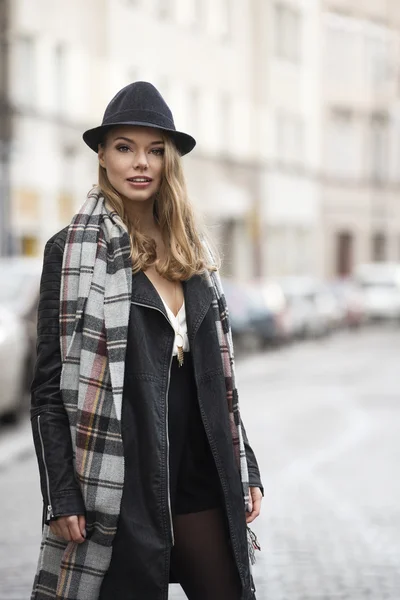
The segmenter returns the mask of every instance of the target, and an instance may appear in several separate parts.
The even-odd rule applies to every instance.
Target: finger
[[[253,511],[252,513],[247,516],[246,519],[246,523],[252,523],[255,518]]]
[[[250,523],[252,522],[259,516],[260,512],[260,508],[257,509],[255,506],[251,514],[249,514],[246,518],[246,523]]]
[[[248,501],[248,505],[249,511],[247,512],[251,513],[253,509],[252,489],[253,488],[249,488]]]
[[[251,487],[250,490],[251,496],[253,500],[253,501],[259,498],[261,498],[263,497],[260,488],[256,487]]]
[[[71,541],[71,537],[67,523],[65,518],[61,519],[59,523],[60,535],[63,539],[67,541]]]
[[[259,515],[259,513],[252,512],[246,519],[246,523],[252,523]]]
[[[52,531],[56,536],[61,538],[64,539],[64,532],[62,526],[62,521],[58,520],[53,521],[50,523],[50,527]]]
[[[79,526],[78,519],[77,515],[73,517],[69,517],[68,520],[68,527],[71,538],[71,540],[77,543],[81,543],[85,540],[81,533]]]
[[[86,519],[84,515],[79,515],[78,518],[78,523],[80,531],[82,535],[82,536],[86,538]]]
[[[257,513],[257,517],[260,513],[261,509],[261,498],[259,498],[255,500],[253,504],[253,513]]]
[[[50,529],[54,536],[61,537],[61,532],[58,524],[57,521],[54,521],[50,522]]]

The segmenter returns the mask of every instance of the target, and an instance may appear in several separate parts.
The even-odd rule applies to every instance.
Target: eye
[[[155,148],[150,151],[157,156],[163,156],[165,151],[164,152],[164,148],[160,147],[159,148]]]
[[[117,146],[117,150],[120,152],[126,153],[127,152],[130,150],[128,146],[124,145],[119,145],[121,146]]]

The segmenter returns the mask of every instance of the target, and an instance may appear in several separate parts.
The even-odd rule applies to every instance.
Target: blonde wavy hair
[[[189,200],[180,156],[173,142],[167,135],[163,135],[165,146],[163,172],[160,188],[154,202],[154,217],[160,228],[166,251],[166,255],[164,259],[157,258],[155,241],[140,230],[140,224],[138,220],[131,221],[128,217],[122,196],[111,184],[107,175],[106,169],[99,164],[98,184],[103,194],[127,226],[130,235],[132,267],[134,273],[154,265],[157,272],[162,276],[172,281],[189,279],[193,274],[202,274],[206,270],[215,271],[220,268],[220,257],[215,247],[206,233],[204,223],[196,214]],[[207,258],[202,238],[211,249],[214,261],[212,265]]]

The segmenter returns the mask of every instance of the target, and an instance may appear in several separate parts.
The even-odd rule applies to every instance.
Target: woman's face
[[[136,126],[122,126],[114,128],[108,132],[104,144],[99,147],[98,155],[101,166],[105,168],[111,185],[128,201],[143,202],[153,197],[159,189],[162,178],[164,158],[164,144],[163,137],[159,130],[151,128]]]

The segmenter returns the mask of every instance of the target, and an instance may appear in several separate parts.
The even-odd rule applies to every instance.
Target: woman
[[[99,182],[69,226],[51,238],[45,248],[38,319],[38,353],[32,389],[32,424],[45,508],[42,546],[32,596],[34,600],[68,600],[161,600],[168,597],[168,582],[178,580],[190,600],[255,599],[250,568],[246,525],[259,515],[262,489],[257,462],[240,419],[233,370],[233,355],[228,317],[216,265],[205,237],[199,231],[186,196],[180,157],[193,149],[196,141],[187,134],[176,131],[171,111],[157,90],[150,83],[136,82],[122,89],[108,105],[101,125],[84,133],[83,139],[99,156]]]

